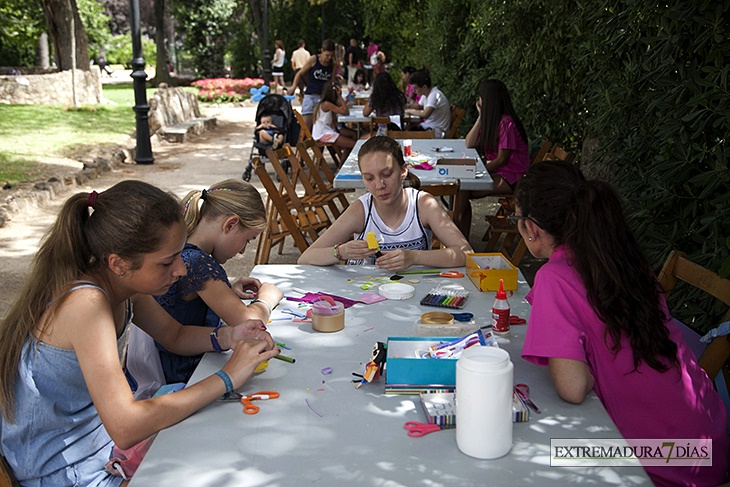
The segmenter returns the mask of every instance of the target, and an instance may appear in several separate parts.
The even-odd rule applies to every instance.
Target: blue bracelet
[[[226,390],[225,394],[229,394],[234,391],[233,383],[232,382],[230,377],[226,372],[221,369],[221,370],[216,371],[215,374],[216,375],[221,378],[225,385],[226,389]]]
[[[215,328],[210,334],[210,338],[212,346],[215,352],[220,353],[223,351],[218,341],[217,333],[220,328],[222,325],[222,321],[219,321],[219,323]]]

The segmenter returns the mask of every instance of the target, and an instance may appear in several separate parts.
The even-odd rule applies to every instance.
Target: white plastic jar
[[[467,455],[481,459],[494,459],[506,455],[512,447],[512,401],[514,366],[507,351],[495,347],[487,346],[474,346],[465,350],[456,364],[456,439],[458,448]]]

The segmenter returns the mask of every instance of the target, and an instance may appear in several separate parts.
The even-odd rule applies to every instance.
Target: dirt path
[[[182,198],[189,190],[206,188],[214,183],[227,178],[240,178],[247,164],[252,145],[255,113],[255,106],[221,106],[207,109],[206,114],[218,116],[218,125],[215,130],[205,133],[183,144],[153,143],[155,163],[151,165],[126,164],[90,182],[85,191],[96,190],[101,191],[124,179],[139,179],[169,190]],[[0,280],[3,284],[0,294],[0,316],[4,316],[8,307],[21,288],[40,240],[53,221],[64,200],[73,193],[69,192],[55,198],[43,206],[29,209],[15,215],[4,227],[0,227]],[[474,227],[472,231],[471,243],[475,250],[482,251],[484,244],[480,239],[486,229],[482,215],[491,210],[493,203],[486,199],[474,201]],[[231,278],[248,274],[253,267],[256,249],[253,244],[244,255],[239,255],[224,265]],[[290,240],[281,255],[272,252],[270,263],[295,263],[299,255]],[[255,175],[250,181],[265,195],[263,188]],[[350,193],[354,197],[362,193]]]
[[[182,198],[189,190],[206,188],[214,183],[227,178],[240,178],[249,158],[254,127],[255,107],[249,106],[237,107],[229,106],[208,109],[207,114],[218,116],[218,125],[215,130],[203,134],[183,144],[153,143],[155,163],[150,165],[125,164],[109,173],[91,181],[86,189],[101,191],[124,179],[139,179],[169,190]],[[73,193],[69,191],[38,207],[30,208],[13,215],[12,220],[0,229],[0,279],[4,287],[0,294],[0,317],[4,315],[13,298],[20,290],[40,240],[53,221],[64,200]],[[253,265],[255,250],[255,246],[244,255],[233,258],[225,267],[232,277],[249,272]],[[297,255],[290,250],[281,256],[276,255],[273,261],[291,263],[296,261]],[[263,190],[255,177],[251,182]]]

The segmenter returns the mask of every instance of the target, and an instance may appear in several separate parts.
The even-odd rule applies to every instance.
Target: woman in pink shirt
[[[494,194],[511,194],[516,184],[529,168],[530,162],[526,131],[512,104],[508,89],[501,80],[489,79],[481,82],[479,89],[479,98],[476,103],[478,118],[466,137],[466,146],[477,149],[484,158],[486,167],[494,182],[492,191],[463,191],[456,212],[456,221],[463,234],[468,238],[470,231],[472,214],[470,200],[484,197]]]
[[[517,226],[532,255],[550,260],[536,273],[534,285],[526,298],[532,304],[522,357],[535,364],[548,366],[557,394],[568,402],[580,404],[592,390],[603,404],[624,438],[657,440],[686,439],[712,439],[712,463],[705,461],[667,466],[644,466],[655,485],[682,485],[715,486],[727,481],[728,468],[727,412],[705,371],[701,369],[668,312],[664,296],[650,265],[643,256],[625,221],[619,197],[606,182],[587,181],[577,167],[557,160],[533,165],[515,189]]]

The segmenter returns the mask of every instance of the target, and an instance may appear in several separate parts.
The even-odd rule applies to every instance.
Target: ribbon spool
[[[421,315],[421,323],[426,324],[453,324],[455,318],[450,313],[442,312],[428,312]]]

